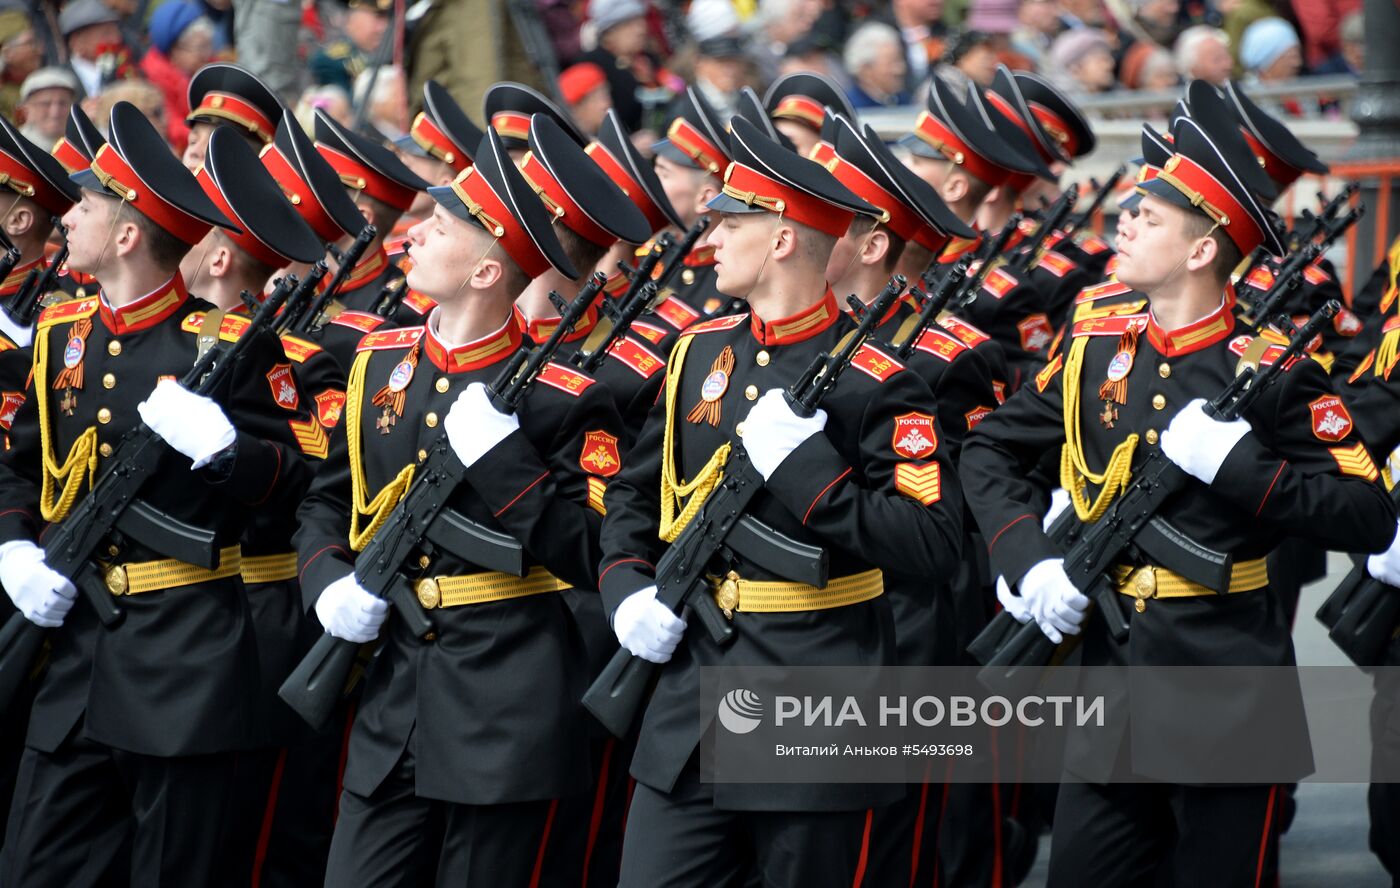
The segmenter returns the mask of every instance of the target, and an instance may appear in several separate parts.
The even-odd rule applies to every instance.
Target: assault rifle
[[[726,553],[732,532],[741,527],[748,505],[765,483],[742,446],[734,446],[724,466],[722,481],[659,559],[655,571],[656,599],[678,614],[687,606],[696,614],[716,644],[727,644],[732,638],[733,628],[706,589],[705,573],[715,556]],[[800,416],[811,417],[862,346],[872,334],[905,287],[906,279],[896,274],[868,308],[853,294],[848,301],[860,323],[835,353],[818,355],[784,395],[788,403]],[[582,698],[584,706],[615,736],[624,736],[635,718],[658,665],[619,649]],[[818,577],[808,584],[821,587],[826,583],[826,566],[823,558]]]
[[[409,578],[401,569],[418,555],[446,551],[485,570],[525,576],[523,546],[510,535],[478,524],[446,505],[448,498],[465,477],[466,469],[453,450],[445,430],[434,439],[416,469],[410,488],[355,560],[354,578],[361,587],[390,603],[413,635],[421,638],[435,629],[431,619],[419,604]],[[280,698],[314,728],[323,725],[344,691],[360,645],[324,633],[279,689]],[[598,295],[607,277],[597,272],[571,303],[551,291],[550,298],[562,315],[558,326],[542,345],[517,351],[487,389],[494,405],[504,413],[514,413],[523,396]]]
[[[1257,303],[1258,309],[1252,312],[1247,324],[1253,332],[1258,333],[1275,314],[1283,310],[1288,298],[1301,284],[1305,270],[1323,254],[1333,241],[1359,220],[1365,213],[1364,206],[1357,206],[1343,216],[1322,221],[1321,226],[1315,234],[1297,250],[1288,255],[1276,274],[1269,289]]]
[[[1114,564],[1145,561],[1165,566],[1192,581],[1216,590],[1228,589],[1233,563],[1231,554],[1214,551],[1190,539],[1157,514],[1165,502],[1186,485],[1191,476],[1155,448],[1132,474],[1132,480],[1098,522],[1082,523],[1072,509],[1066,509],[1052,525],[1048,536],[1065,550],[1064,569],[1074,586],[1095,601],[1117,640],[1125,638],[1128,630],[1116,590],[1107,573]],[[989,688],[1022,687],[1037,680],[1041,669],[1052,661],[1056,647],[1034,621],[1022,625],[1008,612],[1003,610],[969,646],[969,653],[985,665],[978,678]],[[1207,413],[1226,422],[1240,417],[1297,356],[1303,355],[1312,339],[1341,309],[1333,299],[1296,331],[1276,359],[1264,369],[1249,363],[1207,407]]]
[[[169,557],[211,570],[219,565],[214,531],[192,525],[163,512],[139,497],[143,486],[160,469],[168,451],[165,441],[143,422],[138,422],[118,443],[101,476],[95,480],[87,496],[78,501],[64,519],[51,527],[43,539],[44,560],[52,570],[71,580],[105,626],[113,626],[122,618],[105,578],[99,572],[93,557],[126,537]],[[266,329],[292,290],[296,279],[288,277],[272,292],[237,340],[229,344],[218,341],[203,352],[178,383],[198,395],[211,396],[241,359],[248,346]],[[31,669],[42,646],[47,631],[16,612],[0,630],[0,711],[5,708]]]
[[[668,289],[684,267],[684,262],[711,224],[710,216],[702,216],[685,234],[680,241],[663,259],[663,272],[657,279],[657,292],[661,293]]]
[[[945,273],[932,293],[927,293],[916,285],[910,291],[920,305],[918,318],[904,340],[896,346],[896,356],[901,360],[907,360],[916,348],[925,331],[934,324],[938,316],[950,302],[956,290],[960,294],[966,290],[961,286],[967,279],[971,258],[964,255]],[[984,263],[976,276],[979,284],[989,263]]]
[[[1355,565],[1317,612],[1316,617],[1329,631],[1329,636],[1348,657],[1364,671],[1371,672],[1382,664],[1383,656],[1400,625],[1400,591],[1371,576],[1364,561]],[[1400,504],[1400,485],[1391,491],[1392,500]]]
[[[339,264],[330,284],[319,294],[304,314],[289,331],[298,335],[303,335],[320,329],[328,319],[324,315],[326,310],[338,293],[344,282],[353,271],[378,233],[374,225],[366,225],[361,230],[350,247],[340,253],[338,258]]]
[[[1005,270],[1019,278],[1022,277],[1038,263],[1043,248],[1051,236],[1055,234],[1072,208],[1077,196],[1077,190],[1071,187],[1064,190],[1058,198],[1046,209],[1041,222],[1036,231],[1020,252],[1006,261]]]
[[[317,261],[303,278],[297,283],[296,287],[285,303],[283,309],[274,322],[274,330],[279,336],[293,328],[309,309],[316,289],[328,273],[328,266],[324,259]]]
[[[1113,174],[1101,184],[1091,177],[1090,183],[1096,190],[1094,198],[1085,210],[1072,216],[1062,229],[1063,234],[1066,239],[1072,239],[1076,233],[1092,220],[1110,194],[1117,188],[1118,184],[1127,173],[1127,166],[1120,164]]]
[[[571,363],[586,373],[592,374],[597,370],[614,344],[625,335],[633,323],[650,305],[656,296],[660,285],[650,278],[656,266],[666,251],[675,245],[674,237],[669,231],[656,239],[651,249],[634,271],[619,260],[618,267],[630,282],[627,290],[617,299],[603,298],[600,303],[604,314],[610,319],[611,327],[606,337],[596,347],[586,354],[581,351],[575,352],[570,358]]]

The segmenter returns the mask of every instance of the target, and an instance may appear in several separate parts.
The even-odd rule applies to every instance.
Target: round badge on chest
[[[69,369],[73,369],[82,361],[85,350],[85,344],[83,338],[74,335],[68,342],[65,348],[63,359],[65,367]]]
[[[389,390],[396,393],[405,390],[413,377],[415,368],[413,364],[405,360],[399,363],[391,373],[388,384]]]
[[[1107,379],[1112,382],[1117,382],[1125,379],[1133,367],[1134,356],[1131,352],[1124,350],[1114,355],[1107,368]]]
[[[720,399],[727,390],[729,383],[728,374],[722,370],[715,370],[707,376],[702,385],[701,392],[702,400],[706,402],[714,402]]]

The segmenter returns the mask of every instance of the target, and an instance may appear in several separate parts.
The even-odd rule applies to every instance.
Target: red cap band
[[[552,267],[548,259],[539,249],[528,232],[516,219],[507,206],[494,191],[489,182],[472,167],[457,176],[451,184],[453,191],[471,213],[493,237],[497,238],[505,252],[530,279],[539,277]]]
[[[789,95],[780,100],[777,105],[771,113],[771,117],[776,118],[795,120],[811,127],[816,130],[820,130],[825,114],[825,108],[822,103],[806,96],[796,95]]]
[[[65,137],[58,140],[51,153],[70,174],[89,168],[91,163],[90,159],[80,150],[71,144]]]
[[[318,142],[315,147],[336,171],[347,188],[365,193],[403,212],[409,209],[418,193],[415,189],[404,186],[382,175],[356,159]]]
[[[519,165],[521,174],[536,193],[540,195],[552,217],[563,222],[568,228],[595,245],[607,249],[617,242],[617,238],[590,218],[584,210],[532,152],[527,152]]]
[[[826,164],[827,169],[845,186],[867,202],[885,212],[880,222],[888,227],[890,231],[905,241],[915,240],[920,228],[927,226],[924,220],[900,199],[883,188],[862,170],[838,155]]]
[[[275,269],[287,265],[291,260],[257,238],[246,223],[236,214],[209,172],[207,166],[201,166],[196,175],[196,179],[208,197],[225,215],[242,229],[241,233],[224,231],[234,243],[259,262]]]
[[[1028,105],[1032,114],[1040,125],[1063,150],[1071,157],[1076,156],[1079,144],[1075,128],[1071,126],[1061,117],[1048,107],[1031,101]]]
[[[527,142],[529,131],[531,115],[512,111],[501,111],[492,116],[490,124],[500,136]]]
[[[198,243],[214,225],[187,213],[165,200],[143,183],[117,151],[105,143],[97,152],[90,167],[105,187],[114,192],[165,231],[190,246]]]
[[[1281,190],[1286,188],[1302,176],[1303,171],[1288,164],[1280,157],[1272,152],[1247,129],[1242,127],[1241,131],[1255,156],[1262,161],[1262,166],[1266,174],[1278,184]]]
[[[1190,200],[1192,205],[1207,213],[1246,256],[1265,241],[1265,233],[1243,204],[1204,168],[1186,156],[1177,154],[1169,158],[1156,178],[1168,184]]]
[[[236,124],[256,136],[264,143],[272,142],[274,136],[276,123],[267,117],[258,107],[231,93],[215,91],[211,91],[202,98],[198,107],[191,110],[187,120],[193,122],[206,118],[226,121]]]
[[[419,112],[411,125],[410,134],[414,142],[431,156],[449,165],[457,172],[461,172],[471,165],[472,161],[432,120],[425,112]]]
[[[994,163],[978,154],[937,118],[926,110],[920,114],[914,131],[916,135],[953,163],[964,168],[972,176],[993,187],[1000,185],[1011,175],[1011,171]]]
[[[846,232],[855,216],[854,211],[839,206],[805,192],[793,188],[744,165],[734,162],[726,170],[723,194],[751,206],[756,206],[779,214],[838,238]]]
[[[727,155],[710,141],[696,128],[683,118],[677,118],[668,129],[667,137],[671,143],[694,160],[700,166],[716,177],[723,179],[728,160]]]
[[[36,171],[26,164],[4,152],[0,152],[0,184],[21,195],[32,199],[51,214],[61,215],[73,206],[73,202],[64,194],[53,187]]]
[[[275,144],[266,145],[260,155],[263,165],[278,183],[287,199],[302,217],[323,240],[331,242],[338,241],[346,234],[324,208],[309,185],[281,153]]]
[[[660,231],[669,225],[670,221],[661,209],[648,195],[642,185],[633,180],[630,175],[600,142],[590,142],[584,150],[605,173],[628,197],[647,219],[653,233]]]

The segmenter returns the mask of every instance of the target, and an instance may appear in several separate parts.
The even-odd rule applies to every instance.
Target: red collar
[[[433,331],[435,316],[431,314],[424,326],[423,347],[426,354],[436,368],[445,373],[462,373],[486,367],[505,359],[514,353],[522,343],[522,334],[515,317],[509,317],[503,325],[495,331],[482,338],[459,346],[447,347]]]
[[[4,280],[0,282],[0,297],[8,297],[16,293],[30,270],[41,269],[45,261],[42,256],[29,262],[18,264]]]
[[[103,294],[99,300],[100,317],[110,332],[119,335],[141,331],[156,326],[176,313],[190,297],[182,276],[177,270],[175,275],[161,287],[133,302],[120,308],[111,308]]]
[[[683,259],[683,266],[688,267],[699,267],[713,265],[715,262],[715,247],[711,245],[698,245]]]
[[[340,288],[339,293],[345,293],[352,291],[378,275],[388,263],[388,257],[385,249],[382,245],[375,253],[366,258],[362,258],[361,262],[348,274]],[[323,292],[335,275],[329,275],[323,278],[317,289],[318,293]]]
[[[1155,317],[1149,312],[1147,331],[1150,343],[1158,352],[1167,357],[1173,357],[1194,353],[1224,340],[1232,335],[1235,323],[1232,307],[1232,300],[1227,296],[1219,307],[1206,316],[1184,327],[1169,331],[1164,330],[1159,326]]]
[[[554,333],[561,319],[557,317],[529,320],[516,308],[516,316],[521,329],[534,343],[543,343]],[[590,306],[571,332],[566,335],[563,341],[570,342],[584,338],[591,333],[598,322],[599,311],[596,302]]]
[[[752,335],[763,345],[772,346],[798,343],[814,337],[834,324],[841,314],[832,291],[828,286],[823,298],[807,308],[792,316],[766,323],[755,313],[750,314]]]

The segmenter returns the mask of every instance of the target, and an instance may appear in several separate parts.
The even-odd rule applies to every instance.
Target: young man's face
[[[438,301],[449,299],[464,290],[462,282],[474,272],[474,268],[486,251],[490,240],[485,233],[435,204],[432,214],[408,230],[409,243],[408,254],[413,264],[407,275],[408,286]]]
[[[183,165],[193,173],[197,171],[203,163],[205,159],[209,139],[214,129],[214,125],[207,122],[199,121],[191,126],[188,142],[182,158]]]
[[[1127,215],[1128,221],[1120,220],[1115,246],[1118,250],[1116,275],[1119,281],[1134,289],[1148,293],[1182,275],[1186,256],[1197,239],[1187,232],[1187,211],[1154,196],[1144,195],[1135,218]]]
[[[747,295],[757,283],[771,251],[776,217],[768,212],[755,213],[721,214],[718,225],[712,227],[706,241],[715,247],[716,287],[723,295],[743,297]]]
[[[658,155],[655,162],[655,170],[667,198],[680,216],[686,228],[692,226],[698,217],[697,206],[702,172],[682,166]]]
[[[116,211],[117,200],[102,196],[83,188],[81,200],[64,215],[62,221],[67,229],[68,263],[72,268],[87,274],[96,274],[112,231],[113,215]]]
[[[809,157],[812,150],[820,140],[819,134],[810,127],[797,121],[786,119],[773,120],[775,128],[792,142],[797,153],[803,157]]]
[[[855,292],[855,280],[862,270],[861,254],[873,232],[867,216],[859,219],[837,241],[828,259],[825,272],[825,276],[840,302],[851,292]],[[863,297],[869,294],[856,293]]]

